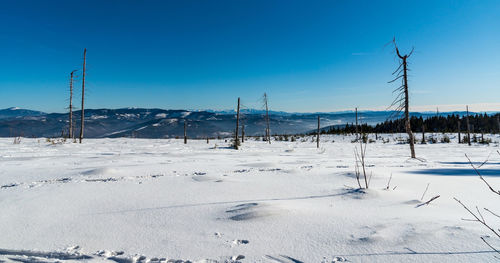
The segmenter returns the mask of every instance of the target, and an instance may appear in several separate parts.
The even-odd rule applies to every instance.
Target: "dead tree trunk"
[[[457,126],[458,130],[458,142],[460,145],[461,141],[461,123],[459,119],[458,122],[458,128]]]
[[[500,132],[500,117],[498,114],[496,118],[497,120],[497,126],[498,130],[497,130],[499,134]]]
[[[425,126],[426,125],[422,124],[422,144],[425,144],[426,143],[425,138]]]
[[[317,130],[317,148],[319,148],[320,140],[320,117],[318,114],[317,123],[318,121]]]
[[[73,80],[74,72],[77,70],[73,70],[70,74],[70,90],[69,109],[69,126],[68,137],[70,138],[74,138],[73,129],[73,108],[72,104],[73,90]]]
[[[241,142],[243,143],[245,139],[245,126],[246,125],[242,124],[242,137]]]
[[[268,104],[268,98],[266,93],[264,93],[264,101],[266,112],[266,133],[265,131],[266,137],[266,139],[270,145],[271,142],[270,135],[270,124]]]
[[[80,130],[79,143],[82,143],[84,132],[84,107],[85,89],[85,83],[86,65],[86,47],[84,50],[83,66],[82,83],[82,93],[81,112],[81,125]]]
[[[467,113],[466,117],[467,133],[467,141],[469,146],[471,145],[470,130],[469,117],[468,104],[466,107],[466,115]]]
[[[416,158],[414,144],[414,137],[411,129],[409,111],[409,102],[408,79],[408,75],[407,73],[408,69],[407,64],[407,60],[412,54],[413,50],[407,55],[402,56],[400,53],[395,41],[393,40],[397,55],[401,61],[399,67],[393,74],[397,74],[396,78],[389,82],[393,82],[401,78],[402,80],[402,85],[394,91],[398,91],[398,95],[391,106],[397,105],[396,112],[400,112],[404,110],[405,126],[406,131],[409,137],[411,156],[411,158]]]
[[[355,127],[356,137],[356,141],[359,140],[359,136],[358,123],[358,117],[357,108],[355,108]]]
[[[185,119],[184,124],[184,144],[187,144],[187,122]]]
[[[238,149],[239,143],[238,132],[239,134],[239,126],[240,108],[240,98],[238,97],[237,111],[236,126],[235,135],[234,148],[237,149]]]
[[[409,109],[409,94],[408,90],[407,71],[407,61],[406,61],[408,56],[405,55],[404,57],[399,57],[403,59],[403,67],[404,75],[403,79],[404,79],[405,106],[405,125],[406,131],[409,137],[410,141],[411,158],[416,158],[414,146],[414,139],[410,124]],[[398,54],[399,56],[399,51]]]

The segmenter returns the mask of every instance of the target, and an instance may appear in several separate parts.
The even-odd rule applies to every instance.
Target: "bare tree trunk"
[[[359,136],[358,123],[358,119],[357,106],[355,109],[355,127],[356,137],[356,141],[359,140]]]
[[[500,133],[500,118],[498,114],[497,116],[496,120],[497,118],[497,123],[498,133]]]
[[[270,145],[271,142],[270,135],[270,121],[269,117],[268,100],[267,95],[268,94],[264,93],[264,100],[266,111],[266,139]]]
[[[77,70],[75,70],[70,73],[70,90],[69,109],[69,132],[68,137],[70,138],[74,138],[73,129],[73,108],[72,104],[73,90],[73,78],[74,72]]]
[[[467,114],[466,117],[467,133],[467,138],[468,144],[470,147],[471,143],[470,132],[469,115],[468,106],[467,104],[466,109]]]
[[[407,71],[407,58],[406,54],[403,58],[404,81],[405,105],[405,125],[406,131],[409,137],[410,141],[411,158],[416,158],[414,146],[414,139],[410,124],[409,109],[409,94],[408,90]]]
[[[240,98],[238,97],[237,111],[236,128],[235,133],[235,137],[234,148],[237,149],[238,149],[239,140],[238,136],[239,130],[239,126],[240,108]]]
[[[461,141],[461,123],[459,119],[458,122],[458,128],[457,126],[458,130],[458,142],[460,145]]]
[[[422,144],[423,144],[427,143],[425,141],[425,126],[426,125],[422,124]]]
[[[245,139],[245,126],[246,125],[242,124],[242,138],[241,142],[243,143]]]
[[[82,83],[82,93],[81,112],[81,126],[79,139],[79,143],[82,143],[84,131],[84,107],[85,89],[85,82],[86,64],[86,47],[84,50],[83,66]]]
[[[320,117],[318,114],[317,120],[318,124],[317,129],[317,148],[319,148],[320,140]]]
[[[185,119],[184,124],[184,144],[187,144],[187,122]]]

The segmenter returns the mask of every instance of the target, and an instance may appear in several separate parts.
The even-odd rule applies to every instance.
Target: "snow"
[[[122,114],[116,114],[118,115],[118,119],[122,119],[123,118],[128,119],[139,118],[140,116],[140,114],[133,114],[129,113],[126,113]]]
[[[93,120],[103,119],[107,119],[109,117],[105,115],[92,115],[90,118]]]
[[[369,190],[358,190],[354,176],[354,144],[350,136],[321,136],[321,149],[317,149],[312,136],[293,142],[279,142],[245,141],[239,150],[230,149],[224,140],[191,140],[185,145],[181,139],[84,139],[83,144],[70,143],[52,144],[42,139],[22,139],[20,144],[12,144],[12,138],[0,138],[0,261],[15,262],[154,262],[172,260],[188,260],[195,262],[484,262],[495,261],[494,254],[479,238],[489,234],[479,223],[460,220],[469,216],[453,197],[470,206],[486,207],[498,212],[498,197],[491,193],[470,167],[464,154],[479,164],[489,159],[480,169],[494,188],[500,188],[500,155],[496,153],[498,143],[487,145],[457,145],[455,135],[450,135],[452,143],[416,145],[417,160],[410,160],[408,144],[397,144],[398,135],[382,135],[390,141],[384,144],[381,139],[367,146],[367,171],[373,174]],[[428,189],[423,202],[437,195],[441,197],[427,205],[416,208],[427,185]],[[485,213],[486,220],[498,228],[494,217]],[[500,140],[497,135],[490,135],[494,143]],[[498,245],[498,241],[490,236],[489,241]],[[385,189],[392,173],[390,188]]]
[[[155,115],[155,118],[166,118],[167,116],[167,114],[165,113],[159,113]]]

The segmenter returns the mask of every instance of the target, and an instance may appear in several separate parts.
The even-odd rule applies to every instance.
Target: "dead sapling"
[[[425,195],[428,190],[430,183],[428,183],[425,190],[424,191],[420,200],[422,201]]]
[[[499,240],[500,238],[500,229],[496,229],[486,222],[485,218],[478,207],[476,205],[476,212],[474,212],[468,207],[464,204],[458,199],[454,197],[454,200],[458,202],[470,215],[472,215],[473,219],[461,219],[465,221],[470,221],[479,223],[489,230],[489,232],[493,233]],[[500,195],[500,190],[495,190],[483,177],[479,171],[474,165],[468,156],[465,154],[466,158],[468,159],[469,163],[479,177],[486,185],[490,191],[497,195]],[[500,255],[499,249],[490,244],[484,237],[480,237],[481,239],[487,246]],[[499,214],[494,212],[487,208],[482,208],[486,211],[491,215],[498,219],[500,216]],[[484,163],[480,165],[482,166],[484,164]],[[500,155],[500,152],[496,151],[499,153]]]
[[[491,226],[486,221],[484,217],[481,213],[478,207],[476,205],[476,210],[477,214],[470,209],[458,199],[454,197],[454,200],[458,202],[469,214],[473,216],[474,219],[463,219],[461,220],[468,221],[477,222],[481,224],[485,227],[498,238],[500,239],[500,229],[496,230]],[[484,237],[480,237],[483,242],[494,251],[500,254],[500,251],[489,243],[489,242],[484,239]],[[497,217],[499,215],[495,214],[493,214]],[[487,211],[492,212],[489,210],[485,210]]]
[[[363,142],[363,140],[359,140],[360,144],[360,148],[355,147],[355,157],[356,177],[358,182],[359,188],[363,188],[360,183],[361,171],[364,181],[364,185],[365,189],[369,189],[369,183],[371,179],[371,174],[369,178],[366,171],[366,164],[365,160],[366,154],[366,142]]]
[[[392,178],[393,175],[392,172],[390,176],[386,187],[385,190],[390,190],[390,185]],[[395,190],[397,186],[394,186],[393,190]]]
[[[469,157],[465,153],[466,158],[468,159],[469,163],[479,177],[487,186],[492,192],[498,195],[500,195],[500,190],[495,190],[484,178],[480,173],[478,169],[474,166]],[[484,163],[480,165],[482,166]]]

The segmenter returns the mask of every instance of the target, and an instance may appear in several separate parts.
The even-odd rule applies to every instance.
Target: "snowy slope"
[[[385,135],[389,142],[378,141],[367,146],[368,171],[373,174],[369,191],[359,191],[353,175],[354,162],[352,137],[323,136],[320,150],[310,138],[289,142],[246,141],[238,152],[229,148],[225,141],[190,141],[185,146],[181,140],[113,139],[88,139],[82,144],[65,143],[53,144],[41,139],[22,139],[21,144],[13,144],[11,139],[0,139],[0,261],[25,262],[117,262],[156,261],[174,259],[197,262],[327,262],[346,260],[350,262],[487,262],[495,261],[494,254],[479,238],[489,233],[478,224],[461,220],[469,215],[451,198],[456,197],[471,206],[487,207],[499,212],[498,197],[489,192],[470,167],[464,153],[479,163],[490,158],[481,168],[490,183],[500,189],[500,157],[496,152],[499,144],[466,146],[453,143],[416,145],[416,153],[423,161],[408,160],[408,145],[396,144],[395,136]],[[429,205],[416,208],[428,183],[430,187],[422,200],[426,201],[437,194],[441,196]],[[390,190],[384,190],[392,173]],[[495,134],[492,141],[500,141]],[[499,242],[491,237],[493,245]]]

